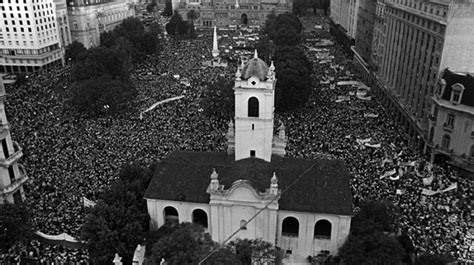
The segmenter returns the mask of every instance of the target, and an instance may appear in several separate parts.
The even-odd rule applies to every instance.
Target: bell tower
[[[257,50],[254,56],[248,62],[237,69],[234,89],[235,101],[235,113],[234,144],[235,160],[238,160],[250,157],[256,157],[264,160],[270,162],[272,153],[273,137],[274,123],[273,125],[274,113],[274,100],[276,80],[275,77],[275,68],[272,62],[270,67],[262,60],[258,58]]]

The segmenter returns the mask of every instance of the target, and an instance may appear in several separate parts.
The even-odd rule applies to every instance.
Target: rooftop
[[[446,81],[446,86],[444,92],[441,96],[442,99],[449,101],[451,97],[452,85],[458,83],[464,86],[464,90],[460,104],[469,106],[474,107],[474,77],[472,74],[458,73],[453,72],[448,69],[446,69],[441,77]]]
[[[339,160],[331,160],[319,159],[315,160],[274,156],[271,163],[257,158],[250,158],[234,161],[234,156],[225,153],[207,152],[195,152],[179,151],[171,154],[165,159],[160,162],[147,190],[144,197],[150,199],[181,201],[201,203],[209,203],[210,195],[206,193],[214,167],[219,175],[219,182],[227,189],[231,186],[234,181],[241,179],[249,180],[256,189],[263,192],[270,187],[270,180],[274,171],[278,179],[279,189],[284,190],[301,174],[315,163],[314,167],[283,194],[279,200],[279,209],[282,210],[347,215],[352,215],[352,198],[349,183],[349,175],[343,162]]]
[[[265,80],[268,73],[269,68],[267,64],[262,60],[256,56],[252,58],[243,66],[242,71],[242,79],[246,80],[251,77],[254,76],[258,77],[261,80]]]

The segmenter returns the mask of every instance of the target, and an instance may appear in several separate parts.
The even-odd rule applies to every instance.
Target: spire
[[[279,138],[283,140],[286,139],[285,131],[285,127],[283,123],[282,122],[278,129],[278,132]]]
[[[237,9],[241,8],[240,7],[238,1],[239,0],[236,0],[235,7]]]
[[[257,48],[256,50],[255,48],[254,58],[258,58]]]
[[[214,26],[213,41],[212,57],[213,56],[215,59],[219,54],[217,38],[217,35],[216,26]]]

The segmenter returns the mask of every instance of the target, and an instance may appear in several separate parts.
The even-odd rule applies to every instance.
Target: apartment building
[[[62,54],[61,56],[60,42],[56,20],[56,9],[53,0],[4,0],[0,2],[0,13],[3,23],[0,24],[0,72],[5,73],[24,73],[33,72],[43,68],[61,64]]]
[[[474,74],[454,72],[446,68],[441,76],[431,99],[433,103],[429,117],[430,130],[429,128],[428,148],[433,160],[451,160],[455,165],[474,173]]]

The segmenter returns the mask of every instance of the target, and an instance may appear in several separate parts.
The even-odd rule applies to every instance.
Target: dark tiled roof
[[[474,107],[474,77],[471,75],[467,75],[454,73],[447,69],[444,72],[442,79],[443,78],[446,82],[446,86],[442,98],[449,101],[451,97],[452,85],[458,83],[462,84],[465,87],[462,98],[460,103],[466,105]]]
[[[244,66],[242,69],[242,79],[246,80],[251,77],[253,76],[257,76],[260,80],[265,80],[268,73],[269,68],[267,64],[262,60],[258,58],[251,58]]]
[[[257,158],[250,158],[234,161],[234,156],[230,156],[224,153],[200,152],[176,152],[171,154],[159,164],[154,176],[145,194],[145,198],[168,200],[181,200],[189,202],[209,203],[209,195],[206,191],[210,181],[210,176],[214,167],[219,175],[219,181],[228,189],[234,181],[241,179],[249,180],[256,189],[263,192],[270,187],[270,180],[274,171],[278,179],[279,189],[283,190],[295,179],[316,162],[316,166],[282,195],[279,201],[279,209],[283,210],[348,215],[352,214],[352,199],[349,185],[349,176],[344,163],[339,160],[325,160],[321,159],[315,160],[281,157],[274,156],[271,163]]]

